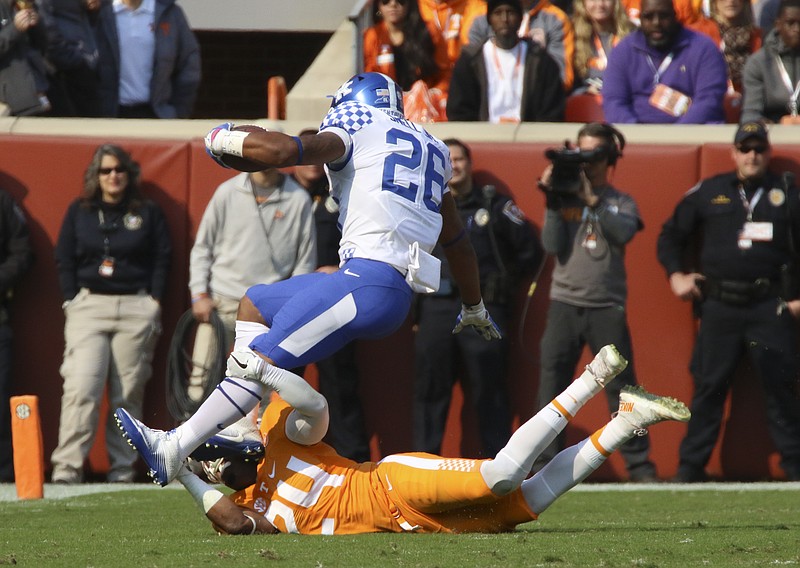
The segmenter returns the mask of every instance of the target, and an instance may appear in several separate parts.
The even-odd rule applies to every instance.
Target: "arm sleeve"
[[[77,203],[73,202],[68,209],[61,227],[55,250],[55,257],[61,291],[65,300],[71,300],[78,293],[77,276],[77,238],[75,230],[76,219],[78,208]]]
[[[172,8],[177,11],[174,23],[179,34],[177,54],[173,76],[173,84],[172,103],[176,110],[177,118],[189,118],[196,100],[197,92],[201,79],[201,56],[198,42],[187,21],[184,13],[177,5]]]
[[[28,230],[23,213],[10,196],[4,193],[0,193],[0,206],[2,210],[4,232],[3,237],[3,260],[0,264],[0,292],[5,292],[11,289],[32,263],[33,259]]]
[[[727,89],[728,77],[727,64],[720,50],[705,36],[699,36],[702,40],[702,47],[697,55],[699,59],[698,70],[692,102],[687,112],[677,120],[677,124],[696,124],[723,123],[723,100]]]
[[[643,227],[638,207],[633,199],[628,196],[623,196],[617,208],[610,207],[606,204],[601,205],[597,213],[599,223],[603,231],[606,238],[613,243],[619,245],[623,245],[629,242],[639,230]]]
[[[741,122],[744,122],[764,119],[764,112],[766,96],[764,70],[762,54],[759,52],[748,58],[743,71],[743,94]]]
[[[168,274],[170,265],[172,248],[170,235],[164,214],[160,207],[153,202],[151,206],[152,210],[153,226],[152,231],[153,243],[153,270],[151,278],[151,295],[155,298],[159,300],[163,297],[166,291]]]
[[[203,293],[208,293],[215,246],[216,239],[219,227],[219,220],[222,216],[218,214],[221,200],[221,194],[219,186],[215,191],[205,210],[198,229],[194,244],[190,252],[189,271],[189,289],[192,296]]]
[[[602,101],[605,120],[610,123],[638,123],[633,107],[633,95],[631,85],[627,77],[629,62],[628,52],[625,48],[624,44],[620,44],[609,54],[607,66],[603,75]]]
[[[664,224],[657,240],[657,258],[666,271],[667,276],[684,270],[683,261],[683,255],[690,238],[698,222],[698,216],[693,197],[694,193],[692,190],[679,202],[673,214]],[[700,186],[695,186],[694,191]]]
[[[480,114],[480,105],[481,99],[480,84],[471,67],[469,57],[462,53],[455,65],[451,79],[450,88],[447,103],[447,116],[449,121],[478,121]]]
[[[540,99],[534,120],[538,122],[563,122],[566,103],[565,91],[562,83],[557,80],[559,76],[558,64],[552,56],[545,52],[540,52],[537,77],[536,82],[539,87],[536,92]]]
[[[542,230],[542,244],[544,249],[548,254],[555,255],[559,255],[569,246],[569,242],[566,224],[563,219],[560,210],[555,210],[547,209],[546,212]]]

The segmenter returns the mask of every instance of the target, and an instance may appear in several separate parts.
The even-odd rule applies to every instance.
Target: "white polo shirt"
[[[113,4],[119,41],[120,61],[120,75],[119,98],[120,105],[129,106],[150,103],[150,87],[154,64],[155,40],[155,0],[143,0],[138,9],[132,10],[121,0],[114,0]]]

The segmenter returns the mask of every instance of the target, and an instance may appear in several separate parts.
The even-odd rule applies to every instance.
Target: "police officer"
[[[754,366],[764,385],[771,436],[782,458],[781,466],[789,480],[800,480],[800,404],[796,389],[798,367],[796,318],[800,315],[796,274],[796,256],[800,234],[800,202],[791,175],[778,176],[768,170],[771,149],[766,128],[761,122],[745,122],[736,131],[732,153],[736,170],[701,181],[685,195],[663,227],[658,242],[658,258],[666,270],[673,293],[683,300],[696,301],[700,324],[690,367],[695,387],[688,430],[680,448],[680,463],[676,481],[693,482],[706,480],[705,467],[718,438],[725,400],[736,368],[744,351],[748,351]],[[684,263],[684,252],[699,241],[699,268]]]
[[[433,252],[442,262],[441,284],[437,293],[417,297],[415,349],[414,444],[415,450],[439,454],[454,382],[459,375],[466,395],[476,409],[483,457],[494,456],[505,444],[510,434],[511,420],[506,382],[510,312],[518,285],[522,277],[535,271],[542,257],[541,246],[535,233],[512,199],[495,193],[493,185],[479,188],[474,185],[470,149],[458,139],[443,140],[449,148],[453,172],[449,185],[478,259],[483,300],[505,337],[499,341],[486,342],[476,333],[452,334],[453,325],[452,314],[459,310],[461,301],[442,250],[449,243],[441,243]]]
[[[583,350],[587,344],[595,356],[605,344],[614,344],[630,364],[605,390],[610,413],[616,411],[619,404],[619,392],[623,386],[636,384],[631,341],[626,315],[627,286],[624,259],[625,247],[643,226],[637,204],[631,196],[615,189],[609,182],[609,173],[621,156],[626,141],[621,133],[607,123],[588,123],[578,131],[577,149],[587,154],[587,161],[574,167],[575,175],[564,175],[552,164],[545,169],[538,186],[545,193],[547,209],[542,234],[545,251],[555,256],[556,265],[553,273],[546,327],[541,342],[541,361],[538,405],[541,409],[551,402],[571,381]],[[630,480],[639,482],[654,481],[656,477],[655,465],[649,460],[649,439],[643,436],[632,439],[621,448]],[[534,468],[538,470],[564,448],[564,433],[541,454]]]

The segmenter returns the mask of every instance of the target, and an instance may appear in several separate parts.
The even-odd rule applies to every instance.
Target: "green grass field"
[[[63,498],[48,498],[36,501],[0,501],[0,565],[41,566],[135,566],[139,567],[274,566],[341,567],[361,566],[512,567],[522,566],[567,567],[667,567],[800,566],[800,483],[742,485],[670,486],[593,485],[580,487],[560,499],[536,522],[521,526],[516,533],[501,535],[439,535],[383,534],[332,537],[288,535],[233,537],[217,536],[189,496],[183,490],[142,487],[122,491]]]

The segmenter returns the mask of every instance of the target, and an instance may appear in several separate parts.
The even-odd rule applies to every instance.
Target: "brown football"
[[[228,154],[224,154],[220,159],[228,166],[233,169],[244,172],[253,172],[265,170],[269,167],[260,162]],[[238,125],[233,127],[232,131],[243,131],[250,132],[267,131],[260,126],[249,124],[244,125]]]

